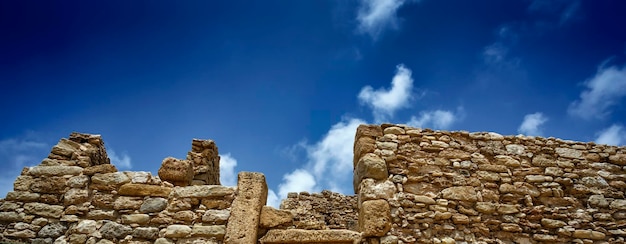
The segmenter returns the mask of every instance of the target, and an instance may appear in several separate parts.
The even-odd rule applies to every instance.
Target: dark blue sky
[[[0,165],[7,170],[0,175],[1,182],[12,182],[22,167],[36,165],[59,139],[74,131],[102,134],[114,162],[123,170],[156,171],[165,156],[185,157],[193,137],[215,139],[227,169],[265,172],[271,189],[280,197],[288,190],[312,190],[331,189],[349,193],[351,156],[353,129],[359,123],[376,123],[386,121],[447,130],[492,131],[504,134],[527,134],[622,145],[626,143],[626,105],[626,3],[619,0],[592,0],[446,1],[359,0],[354,1],[65,1],[61,3],[38,1],[0,1],[0,114]],[[232,182],[226,169],[224,181]]]

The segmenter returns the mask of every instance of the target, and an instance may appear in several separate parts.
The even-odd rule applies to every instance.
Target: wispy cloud
[[[535,0],[528,6],[528,11],[531,13],[541,15],[545,22],[551,20],[559,25],[563,25],[569,21],[574,20],[578,16],[581,2],[580,0]]]
[[[332,126],[326,134],[315,144],[299,143],[298,146],[305,151],[307,163],[302,167],[284,175],[283,182],[279,184],[277,193],[272,190],[269,195],[275,194],[276,198],[272,197],[271,202],[268,198],[268,204],[279,205],[279,199],[285,198],[289,192],[297,192],[306,191],[310,192],[319,191],[323,189],[328,189],[332,191],[348,194],[352,188],[352,173],[353,167],[352,158],[353,160],[352,152],[356,128],[361,124],[366,124],[366,121],[354,118],[345,118],[338,123]]]
[[[37,138],[32,133],[27,135],[14,138],[9,138],[0,140],[0,163],[2,166],[2,172],[0,172],[0,198],[4,198],[8,192],[13,190],[13,182],[20,174],[23,167],[32,166],[37,164],[48,155],[50,146],[46,143]]]
[[[597,133],[598,138],[594,141],[600,144],[617,145],[615,146],[625,145],[626,143],[626,131],[622,125],[615,124]]]
[[[506,24],[499,27],[495,32],[496,37],[494,42],[488,45],[484,48],[482,53],[483,61],[486,65],[496,68],[509,68],[507,69],[516,68],[520,62],[519,58],[513,57],[509,55],[511,47],[517,44],[518,39],[518,35],[516,29],[516,25],[510,24]]]
[[[396,110],[410,106],[409,102],[412,98],[413,80],[411,76],[411,70],[401,64],[396,67],[396,73],[392,80],[390,89],[380,88],[376,90],[370,86],[363,87],[358,96],[360,102],[372,108],[374,118],[377,123],[381,122],[393,116]]]
[[[407,2],[406,0],[360,0],[359,9],[357,15],[357,20],[359,24],[358,29],[361,33],[368,33],[372,39],[376,40],[387,28],[396,29],[398,28],[398,23],[397,10]]]
[[[232,157],[230,153],[225,153],[227,154],[220,154],[220,162],[219,166],[220,172],[220,181],[222,185],[231,186],[236,186],[237,184],[237,173],[235,172],[235,168],[237,165],[237,160],[233,157]]]
[[[543,132],[541,126],[548,121],[548,118],[541,113],[537,112],[535,113],[525,115],[523,121],[519,127],[518,129],[518,133],[519,133],[531,136],[539,136],[543,135]]]
[[[108,155],[111,162],[111,164],[115,165],[118,169],[128,169],[132,168],[132,164],[130,156],[126,153],[124,151],[122,154],[118,155],[113,149],[109,148],[108,150],[107,148],[107,155]]]
[[[568,113],[573,116],[579,117],[585,119],[593,119],[591,118],[602,119],[611,113],[611,108],[618,104],[626,95],[626,66],[619,68],[615,66],[607,67],[602,67],[605,65],[600,65],[596,74],[590,79],[583,84],[586,88],[580,95],[579,99],[571,103],[568,109]]]
[[[425,111],[421,112],[419,116],[412,116],[410,120],[406,123],[410,126],[423,128],[444,129],[449,129],[451,125],[458,121],[462,118],[463,114],[463,108],[459,108],[456,112],[447,110],[441,110]]]

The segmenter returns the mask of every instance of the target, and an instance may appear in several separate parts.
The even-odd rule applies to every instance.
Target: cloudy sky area
[[[120,170],[157,172],[162,159],[168,156],[183,158],[190,147],[192,138],[214,138],[222,157],[222,183],[235,185],[237,171],[261,171],[267,176],[272,206],[291,191],[319,191],[327,189],[352,195],[352,148],[355,129],[359,124],[389,122],[446,130],[492,131],[507,135],[522,134],[619,145],[626,144],[626,5],[622,0],[513,0],[509,1],[461,0],[387,0],[317,1],[149,1],[111,1],[103,2],[81,1],[48,2],[0,1],[0,112],[2,116],[0,130],[0,196],[4,196],[23,167],[38,165],[58,140],[74,131],[102,134],[112,161]]]

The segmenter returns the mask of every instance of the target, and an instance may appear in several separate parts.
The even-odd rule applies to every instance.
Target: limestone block
[[[67,229],[67,227],[60,223],[50,223],[42,228],[38,233],[38,237],[47,237],[56,238],[60,236],[65,234],[65,232]]]
[[[96,231],[97,229],[97,222],[94,220],[81,220],[77,225],[72,228],[72,232],[86,234],[90,234]]]
[[[166,228],[164,233],[164,237],[169,238],[182,238],[186,237],[190,235],[192,230],[190,226],[184,225],[171,225]]]
[[[497,206],[497,209],[498,213],[505,214],[509,214],[518,213],[519,211],[519,209],[517,205],[513,204],[501,204]]]
[[[169,240],[170,239],[164,238],[159,238],[155,240],[154,244],[174,244],[174,242]]]
[[[371,178],[377,180],[382,180],[387,179],[388,175],[387,167],[385,161],[379,156],[373,153],[367,153],[358,161],[356,167],[354,171],[354,184],[355,188],[358,187],[359,183],[365,178]],[[355,189],[355,194],[358,193],[358,189]]]
[[[626,200],[619,199],[611,202],[609,206],[611,208],[609,209],[626,210]]]
[[[391,226],[391,220],[390,207],[387,201],[381,199],[379,200],[371,200],[363,202],[361,207],[359,210],[359,230],[363,233],[364,237],[368,237],[383,236],[390,230]]]
[[[225,224],[230,216],[230,210],[224,209],[221,210],[217,209],[210,209],[206,211],[202,217],[202,221],[206,223],[215,224]]]
[[[112,210],[103,210],[95,209],[97,210],[92,210],[87,213],[86,217],[87,219],[96,220],[115,220],[117,217],[116,211]]]
[[[33,177],[26,175],[21,175],[17,177],[13,185],[15,191],[29,191],[30,189],[30,187],[33,182]]]
[[[477,211],[486,214],[490,214],[494,213],[496,209],[496,205],[494,203],[488,202],[477,202],[475,207]]]
[[[263,206],[260,217],[260,228],[272,228],[290,223],[293,221],[293,216],[291,212],[284,210],[278,210],[270,206]]]
[[[546,228],[558,228],[562,227],[566,225],[567,224],[563,221],[552,219],[546,218],[542,218],[541,221],[541,225]]]
[[[152,213],[159,212],[163,210],[167,207],[168,202],[167,199],[159,197],[152,197],[154,198],[149,198],[145,200],[144,201],[140,207],[139,211],[142,213]]]
[[[58,144],[53,147],[51,153],[52,154],[60,156],[67,158],[71,158],[72,154],[78,150],[80,146],[81,145],[73,141],[66,139],[61,139]]]
[[[618,153],[620,154],[617,154],[609,156],[609,162],[613,163],[614,164],[622,166],[626,166],[626,154]]]
[[[283,244],[296,243],[351,243],[356,244],[361,242],[361,233],[347,230],[312,230],[290,229],[287,230],[273,229],[268,231],[266,235],[262,237],[259,241],[262,244],[279,243]]]
[[[603,233],[598,231],[588,230],[575,230],[573,233],[573,237],[575,238],[588,239],[597,240],[601,240],[605,239],[606,235]]]
[[[102,235],[103,238],[110,240],[122,239],[126,236],[132,233],[132,229],[131,227],[120,224],[113,222],[108,221],[101,227],[100,227],[99,231]]]
[[[12,201],[29,202],[39,201],[41,195],[37,193],[34,193],[26,191],[14,191],[12,192],[8,192],[5,199],[8,200]]]
[[[474,188],[475,187],[467,186],[459,186],[457,187],[450,187],[445,189],[441,191],[442,195],[443,198],[453,200],[465,201],[472,202],[476,202],[477,200],[477,194]]]
[[[139,184],[133,183],[129,183],[121,186],[118,191],[118,194],[124,196],[143,196],[164,197],[168,197],[172,189],[171,187],[159,186],[155,185]]]
[[[27,203],[24,205],[24,209],[26,213],[40,216],[44,217],[55,218],[60,218],[63,213],[65,207],[56,205],[50,205],[42,203]]]
[[[159,233],[159,229],[154,227],[138,227],[133,230],[132,235],[133,237],[138,238],[150,240],[154,240],[157,239]]]
[[[240,172],[238,175],[238,193],[232,204],[231,213],[227,227],[225,238],[225,243],[238,243],[253,244],[257,242],[257,233],[260,219],[261,209],[266,203],[268,190],[264,175],[260,173],[246,172]]]
[[[130,214],[126,215],[122,215],[121,218],[123,224],[138,224],[143,225],[148,223],[150,219],[150,216],[146,214]]]
[[[384,199],[388,199],[392,198],[397,189],[394,183],[388,180],[381,182],[376,182],[374,179],[368,178],[362,180],[359,189],[359,201],[362,202],[367,200]]]
[[[576,149],[568,148],[555,148],[555,151],[560,157],[572,159],[583,159],[583,156],[582,151]]]
[[[55,176],[74,175],[78,175],[82,173],[83,172],[83,168],[82,167],[74,166],[34,166],[36,167],[32,167],[28,170],[28,174],[32,176],[38,177],[45,176]]]
[[[96,174],[102,174],[118,172],[117,168],[114,165],[110,164],[99,164],[101,165],[97,165],[85,168],[83,174],[85,175],[92,176]]]
[[[354,151],[353,166],[354,168],[359,159],[366,153],[372,153],[375,151],[376,147],[375,143],[376,143],[375,139],[371,137],[361,137],[356,140],[354,147]]]
[[[36,233],[33,231],[29,229],[24,229],[26,230],[22,230],[11,233],[7,233],[7,236],[19,238],[30,239],[36,237]]]
[[[9,201],[6,201],[1,204],[0,205],[0,211],[14,211],[21,207],[22,205],[23,204]]]
[[[230,187],[218,185],[198,185],[194,186],[176,187],[171,191],[169,198],[204,198],[211,197],[216,198],[223,197],[227,195],[230,195],[234,193],[233,187]]]
[[[198,225],[194,225],[192,228],[191,232],[191,236],[196,237],[213,237],[218,239],[222,239],[223,238],[225,234],[226,228],[224,225],[216,225],[206,226]]]
[[[85,175],[78,175],[80,176],[75,176],[68,179],[66,183],[66,185],[72,188],[81,188],[86,187],[88,182],[89,182],[89,176]]]
[[[113,208],[116,210],[136,210],[140,208],[140,207],[143,203],[143,199],[140,197],[135,197],[119,196],[113,203]]]
[[[162,161],[162,165],[158,171],[158,176],[163,180],[171,183],[177,186],[188,186],[193,179],[194,175],[193,162],[186,160],[182,160],[171,157],[167,157]]]
[[[65,193],[64,198],[63,196],[64,205],[73,205],[85,202],[89,199],[89,194],[88,190],[75,188],[73,188],[71,189]]]
[[[22,216],[21,216],[16,212],[0,212],[0,222],[11,223],[19,222],[23,220]]]
[[[115,172],[113,173],[97,174],[91,177],[91,183],[90,187],[94,189],[105,191],[109,191],[116,190],[122,185],[130,182],[130,179],[122,172]]]

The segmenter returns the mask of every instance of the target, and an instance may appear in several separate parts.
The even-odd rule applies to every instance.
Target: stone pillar
[[[238,175],[237,193],[231,208],[231,214],[227,226],[225,237],[225,243],[230,244],[256,244],[262,207],[266,205],[268,190],[264,174],[252,172],[240,172]]]
[[[192,150],[187,153],[187,160],[192,161],[194,164],[193,168],[194,174],[192,185],[220,185],[219,165],[220,159],[217,146],[213,140],[209,140],[193,139],[192,144]]]
[[[396,192],[396,187],[388,178],[388,170],[386,160],[384,159],[394,155],[397,148],[397,142],[393,143],[393,136],[389,136],[389,141],[380,144],[379,139],[384,137],[382,126],[372,125],[362,125],[357,128],[354,149],[354,190],[358,197],[359,216],[358,221],[359,230],[363,235],[363,237],[379,240],[378,238],[385,236],[391,228],[391,213],[390,206],[387,200],[393,197]]]

